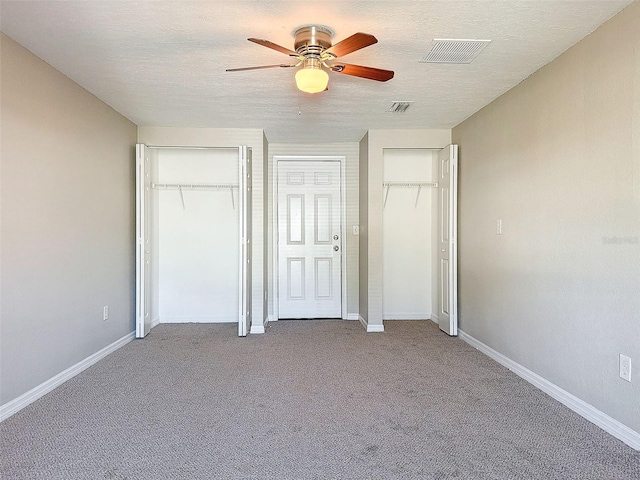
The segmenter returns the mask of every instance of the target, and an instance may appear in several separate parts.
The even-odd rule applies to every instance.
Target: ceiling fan
[[[364,33],[356,33],[332,46],[331,40],[334,32],[329,28],[321,25],[304,25],[294,30],[294,51],[263,39],[251,38],[247,40],[275,50],[295,58],[296,62],[292,64],[280,64],[228,69],[229,72],[273,68],[280,68],[303,67],[296,72],[295,79],[298,89],[307,93],[317,93],[327,90],[329,77],[327,70],[337,73],[385,82],[394,77],[393,71],[338,62],[334,62],[336,58],[377,43],[377,39],[372,35]]]

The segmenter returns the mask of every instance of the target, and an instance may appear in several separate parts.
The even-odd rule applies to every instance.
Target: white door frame
[[[278,227],[278,161],[339,161],[341,181],[340,185],[341,193],[340,226],[341,230],[340,235],[342,240],[341,257],[341,319],[347,319],[347,273],[346,262],[347,242],[345,237],[347,232],[346,225],[346,174],[345,170],[346,162],[346,156],[320,156],[298,155],[274,155],[273,159],[272,220],[272,239],[273,263],[272,290],[270,293],[273,303],[273,316],[272,320],[277,321],[279,318],[279,307],[278,303],[279,293],[278,284],[279,286]]]
[[[251,189],[246,189],[250,184],[249,172],[245,163],[251,156],[251,148],[246,146],[224,147],[149,145],[138,143],[136,147],[136,272],[136,338],[142,338],[150,331],[144,327],[144,303],[146,299],[143,294],[146,279],[146,270],[143,266],[144,260],[144,252],[143,243],[148,234],[144,227],[144,223],[146,212],[143,205],[144,174],[147,172],[140,163],[141,153],[148,149],[210,150],[238,150],[238,176],[239,242],[239,296],[238,301],[240,307],[238,321],[238,336],[246,336],[249,332],[252,300],[251,283],[252,278],[246,278],[252,271],[247,262],[251,260],[251,238],[247,238],[245,243],[245,233],[251,233]]]

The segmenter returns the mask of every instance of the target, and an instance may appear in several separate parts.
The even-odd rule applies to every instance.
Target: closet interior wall
[[[383,199],[383,320],[432,319],[437,305],[437,262],[434,261],[437,230],[437,150],[423,149],[383,149],[383,183],[381,191]]]
[[[237,299],[239,295],[239,227],[238,150],[234,148],[161,148],[151,148],[151,177],[152,185],[150,227],[152,241],[151,270],[151,305],[152,325],[160,323],[204,323],[237,322],[239,311]]]

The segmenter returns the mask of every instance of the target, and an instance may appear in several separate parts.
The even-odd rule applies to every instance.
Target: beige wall
[[[355,142],[351,143],[299,144],[269,144],[269,172],[268,189],[270,193],[268,222],[269,226],[269,259],[270,271],[274,271],[272,247],[273,243],[273,190],[274,156],[344,156],[346,160],[345,164],[346,182],[346,230],[344,234],[344,244],[346,259],[346,265],[343,271],[343,281],[346,281],[347,298],[346,299],[347,315],[353,316],[357,315],[359,307],[358,302],[359,283],[358,278],[359,271],[358,262],[358,237],[352,234],[352,225],[358,225],[358,195],[359,190],[358,180],[359,144]],[[273,315],[273,307],[274,299],[270,294],[269,305],[269,313]],[[274,292],[273,283],[274,275],[270,274],[269,292]]]
[[[369,130],[368,135],[368,168],[365,179],[361,173],[361,181],[367,185],[367,198],[360,198],[360,204],[366,203],[368,207],[366,213],[361,213],[366,219],[361,219],[361,223],[366,222],[366,236],[361,237],[361,243],[366,242],[366,267],[360,267],[366,270],[367,276],[366,293],[361,290],[360,299],[366,298],[367,308],[366,317],[362,316],[370,328],[382,327],[382,241],[383,235],[382,228],[383,198],[382,194],[383,172],[383,154],[385,148],[402,149],[441,149],[451,143],[451,130],[429,130],[423,129],[399,130]]]
[[[134,327],[134,169],[136,126],[78,85],[7,37],[1,35],[1,79],[0,108],[2,140],[1,145],[1,277],[0,404],[5,404],[132,332]],[[103,305],[109,305],[109,320],[102,321]]]
[[[459,230],[459,306],[461,328],[472,336],[640,433],[640,174],[640,2],[635,2],[585,39],[453,130],[453,141],[460,145]],[[619,353],[633,357],[632,384],[621,380],[618,375]],[[496,236],[496,219],[502,219],[503,235]]]
[[[165,146],[230,147],[247,146],[252,148],[252,236],[253,240],[252,251],[252,325],[262,327],[267,314],[264,310],[263,292],[265,287],[263,281],[264,256],[266,252],[266,247],[263,241],[264,235],[263,205],[264,195],[263,174],[264,150],[265,138],[262,129],[185,128],[172,127],[138,126],[138,142],[153,146]]]

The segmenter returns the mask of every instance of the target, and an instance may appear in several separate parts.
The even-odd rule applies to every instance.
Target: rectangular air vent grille
[[[492,41],[490,40],[449,39],[434,39],[431,44],[428,53],[418,62],[425,63],[437,63],[466,64],[471,63],[474,58]]]
[[[403,113],[415,102],[413,101],[397,101],[392,103],[388,110],[390,112],[399,113]]]

